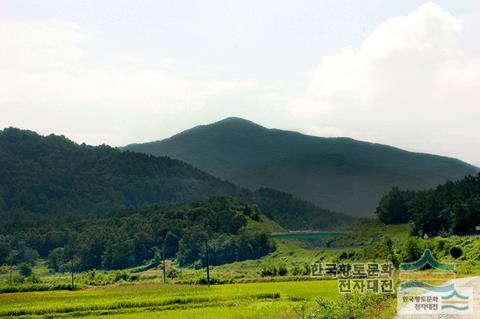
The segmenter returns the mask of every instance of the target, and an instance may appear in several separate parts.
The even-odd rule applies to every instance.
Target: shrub
[[[130,276],[127,272],[119,271],[117,272],[115,272],[114,278],[114,282],[117,282],[121,280],[128,281],[130,277]]]
[[[385,294],[362,293],[364,294],[356,293],[352,294],[344,294],[337,301],[332,301],[322,298],[317,299],[317,304],[315,309],[303,317],[306,319],[362,319],[367,318],[370,313],[370,309],[388,298]]]
[[[279,266],[277,270],[277,274],[280,276],[284,276],[288,274],[288,271],[286,266],[282,264],[282,265]]]
[[[25,277],[22,277],[24,276],[18,274],[14,274],[12,277],[12,280],[14,284],[20,284],[24,283],[25,279]]]
[[[180,273],[177,269],[173,268],[169,269],[166,273],[166,276],[170,279],[174,279],[178,277]]]
[[[291,273],[293,276],[297,276],[302,274],[302,269],[301,271],[300,267],[296,266],[294,266],[291,271]]]
[[[22,276],[24,277],[28,277],[28,276],[32,275],[32,269],[31,265],[30,265],[26,263],[22,263],[19,267],[19,271]]]
[[[401,261],[404,262],[412,262],[418,260],[421,256],[423,252],[423,249],[422,249],[420,240],[414,237],[409,237],[404,243],[402,247],[401,254]]]
[[[1,287],[0,289],[0,293],[7,293],[24,292],[43,291],[66,290],[74,290],[81,289],[77,286],[76,286],[72,288],[71,285],[67,284],[60,284],[44,285],[32,284],[30,285],[11,286],[5,287]]]
[[[32,275],[30,276],[26,278],[25,277],[25,282],[27,283],[36,284],[41,283],[41,282],[40,278],[34,275]]]
[[[302,274],[305,275],[310,275],[311,273],[311,267],[308,263],[304,263],[303,267],[303,271]]]
[[[275,265],[271,264],[272,265],[264,266],[261,271],[261,275],[262,277],[273,276],[277,276],[277,267],[276,269]]]
[[[224,279],[214,278],[210,278],[210,283],[211,285],[220,284],[229,284],[234,282],[230,279]],[[201,277],[195,281],[195,284],[203,285],[207,285],[207,280],[205,277]]]
[[[457,247],[452,247],[450,250],[450,254],[453,258],[457,259],[461,257],[463,254],[463,252],[461,248]]]

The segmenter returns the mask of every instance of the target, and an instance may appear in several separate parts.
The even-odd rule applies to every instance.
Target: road
[[[458,319],[480,319],[480,277],[466,277],[452,280],[448,283],[455,283],[455,287],[472,287],[474,294],[474,313],[469,315],[456,315],[452,314],[434,315],[426,315],[418,316],[420,315],[397,314],[394,319]]]

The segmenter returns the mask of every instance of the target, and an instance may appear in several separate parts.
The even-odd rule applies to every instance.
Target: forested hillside
[[[79,145],[61,136],[52,135],[44,137],[33,132],[11,128],[0,131],[0,213],[20,219],[24,213],[32,214],[51,215],[71,213],[92,214],[105,213],[117,208],[134,207],[155,204],[167,205],[192,201],[220,195],[238,196],[241,190],[232,184],[213,177],[185,163],[165,157],[156,157],[130,152],[122,152],[117,149],[107,146],[94,147],[83,144]]]
[[[18,264],[22,262],[33,263],[39,256],[48,259],[50,267],[56,271],[70,270],[72,259],[79,270],[92,269],[121,269],[143,264],[147,262],[160,262],[163,251],[166,258],[177,258],[180,265],[203,264],[205,260],[204,255],[205,239],[209,240],[211,263],[215,265],[241,260],[258,258],[274,250],[274,245],[268,234],[256,231],[254,227],[248,227],[253,223],[258,223],[265,219],[257,206],[245,204],[238,200],[227,198],[213,198],[206,201],[168,208],[155,206],[138,210],[130,209],[117,211],[101,217],[85,216],[52,219],[41,224],[34,222],[0,224],[0,264]]]
[[[402,190],[398,188],[393,188],[388,194],[384,196],[380,202],[376,212],[380,220],[386,223],[398,223],[413,222],[413,232],[421,236],[426,232],[429,236],[436,235],[467,234],[473,234],[476,232],[475,227],[480,224],[480,174],[476,176],[469,176],[463,179],[453,182],[448,182],[433,189],[420,191]]]
[[[131,152],[124,152],[108,146],[97,146],[79,145],[61,136],[52,135],[44,137],[33,132],[11,128],[0,131],[0,215],[3,221],[10,221],[20,224],[24,221],[35,220],[48,220],[54,217],[63,216],[103,215],[116,209],[136,209],[151,205],[167,206],[207,199],[214,196],[225,196],[238,197],[249,203],[258,202],[261,209],[272,218],[288,228],[324,228],[338,225],[351,221],[350,217],[325,210],[281,192],[252,192],[216,178],[185,163],[165,157],[159,157]]]
[[[327,209],[356,216],[365,216],[372,217],[376,206],[381,197],[395,185],[405,189],[421,189],[434,187],[449,180],[456,180],[470,174],[476,174],[479,169],[459,160],[435,155],[415,153],[384,145],[358,141],[347,138],[326,138],[304,135],[299,133],[266,128],[249,121],[237,118],[229,118],[212,124],[199,126],[157,142],[128,145],[126,149],[159,156],[164,155],[187,162],[213,175],[252,189],[268,187],[287,192]]]

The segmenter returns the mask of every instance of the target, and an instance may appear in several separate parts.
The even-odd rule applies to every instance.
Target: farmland
[[[90,270],[75,274],[75,283],[77,290],[27,291],[47,287],[69,285],[70,277],[69,273],[53,272],[45,261],[39,260],[33,268],[33,274],[22,282],[9,285],[9,271],[0,272],[0,288],[18,288],[20,292],[0,294],[0,317],[25,318],[65,318],[76,317],[91,318],[101,316],[107,318],[324,318],[318,314],[326,311],[318,305],[345,308],[346,299],[339,294],[336,280],[314,280],[306,270],[311,262],[317,260],[324,262],[354,262],[381,261],[382,242],[375,239],[378,234],[392,238],[396,258],[402,258],[407,248],[409,225],[386,225],[374,222],[370,222],[343,229],[350,235],[330,242],[324,240],[320,243],[315,241],[275,239],[276,251],[259,259],[242,261],[211,267],[211,278],[214,284],[208,287],[205,281],[205,268],[181,267],[173,260],[166,261],[167,284],[163,283],[162,267],[147,265],[120,270]],[[479,273],[479,265],[475,258],[479,251],[479,239],[457,237],[450,239],[435,238],[415,241],[419,248],[431,248],[440,259],[457,263],[457,275],[468,276]],[[379,296],[355,301],[349,306],[353,309],[362,309],[367,313],[357,318],[393,318],[395,299]],[[454,261],[449,253],[449,247],[461,247],[464,256]],[[13,271],[13,279],[20,278],[19,269]],[[265,270],[277,269],[277,274],[265,274]],[[280,274],[280,269],[285,269],[286,274]],[[29,282],[33,277],[37,282]]]
[[[307,242],[292,240],[276,240],[277,251],[259,259],[243,261],[212,267],[211,272],[212,279],[222,284],[208,286],[200,283],[205,277],[205,270],[178,266],[172,261],[167,261],[167,284],[163,284],[163,276],[161,266],[147,269],[134,268],[117,271],[93,271],[74,274],[78,291],[37,291],[0,294],[0,316],[7,316],[17,318],[41,318],[80,317],[87,318],[99,316],[121,318],[300,318],[312,308],[316,306],[318,298],[335,302],[340,298],[335,280],[314,280],[306,273],[295,273],[294,269],[301,269],[316,259],[329,260],[336,260],[343,250],[334,249],[305,248]],[[14,285],[18,287],[36,287],[43,285],[68,284],[70,280],[69,273],[54,273],[47,266],[45,262],[39,261],[33,269],[33,276],[39,279],[40,283],[34,284],[25,283]],[[273,266],[284,266],[289,272],[282,276],[261,276],[261,269]],[[372,234],[357,230],[352,236],[367,240]],[[0,277],[1,286],[8,287],[8,272],[4,272]],[[393,236],[398,227],[389,226],[388,231]],[[345,239],[344,245],[351,245],[350,239]],[[14,279],[19,275],[17,269],[14,273]],[[352,248],[352,252],[360,249]]]
[[[88,288],[77,291],[60,291],[5,294],[0,295],[0,316],[26,316],[33,317],[49,315],[49,317],[82,316],[91,317],[102,314],[106,317],[112,316],[124,318],[245,318],[273,318],[294,316],[307,303],[319,297],[323,297],[332,300],[338,298],[336,282],[331,280],[321,281],[231,284],[214,286],[149,284],[119,285]]]

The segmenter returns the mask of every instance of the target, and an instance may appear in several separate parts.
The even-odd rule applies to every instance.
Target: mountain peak
[[[254,123],[251,121],[247,120],[243,118],[232,116],[231,117],[227,117],[223,119],[216,122],[217,123],[226,122],[224,123],[231,122],[239,122],[250,123]]]
[[[243,125],[247,126],[264,127],[254,122],[243,118],[237,117],[228,117],[213,123],[209,125],[211,125],[212,126],[229,124],[228,125],[234,124],[232,125]]]
[[[249,132],[255,132],[266,131],[266,128],[252,121],[237,117],[228,117],[209,124],[199,125],[174,135],[166,140],[170,140],[178,138],[190,137],[194,136],[198,137],[206,134],[207,135],[227,136],[231,134],[245,134]],[[127,148],[128,148],[132,145],[128,145]]]

